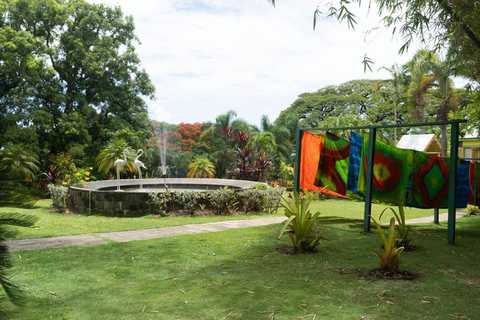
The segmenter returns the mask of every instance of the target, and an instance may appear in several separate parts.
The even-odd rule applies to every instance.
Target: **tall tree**
[[[407,65],[411,72],[410,94],[415,104],[414,112],[417,116],[417,120],[424,121],[425,109],[428,103],[428,96],[434,96],[436,103],[432,111],[437,120],[446,122],[450,111],[454,111],[458,106],[457,96],[453,88],[453,82],[451,78],[454,72],[456,65],[453,61],[448,59],[442,60],[434,52],[426,50],[419,50]],[[448,135],[448,129],[446,125],[440,126],[441,134],[442,157],[447,155]]]
[[[291,107],[281,112],[277,122],[282,123],[289,114],[293,114],[300,119],[300,125],[304,127],[324,127],[323,122],[331,118],[345,117],[347,115],[354,115],[363,119],[362,123],[392,123],[394,119],[394,91],[392,82],[380,80],[353,80],[337,86],[329,86],[319,89],[317,92],[300,94],[297,100],[292,103]],[[409,120],[409,114],[402,108],[398,108],[397,122],[403,123]],[[355,121],[352,117],[350,120]]]
[[[393,119],[394,124],[397,124],[398,117],[397,116],[397,111],[402,98],[403,98],[405,92],[409,81],[409,77],[407,76],[406,67],[397,64],[393,64],[390,68],[384,67],[380,68],[386,70],[390,73],[391,77],[391,81],[393,82],[393,87],[395,96],[394,105],[394,121]],[[394,128],[394,138],[395,146],[397,143],[397,128]]]
[[[235,139],[235,134],[241,131],[247,132],[250,128],[250,125],[242,119],[236,119],[237,115],[235,111],[231,110],[216,117],[216,122],[210,125],[202,134],[201,141],[205,142],[208,141],[215,146],[215,148],[211,158],[214,162],[214,164],[217,169],[217,177],[226,177],[228,170],[232,169],[233,167],[236,155],[235,151],[237,147]]]
[[[134,47],[138,40],[135,35],[132,16],[124,16],[119,7],[110,7],[100,4],[92,4],[82,0],[10,0],[0,5],[0,54],[4,68],[0,67],[0,77],[6,81],[0,81],[0,110],[10,117],[4,132],[20,117],[24,119],[20,127],[24,130],[34,130],[33,143],[41,150],[47,150],[52,154],[77,148],[80,144],[91,162],[104,143],[112,138],[128,138],[134,140],[137,136],[142,141],[148,139],[151,133],[146,105],[142,97],[153,98],[154,89],[146,72],[142,69]],[[18,79],[24,79],[28,85],[22,85]],[[11,110],[11,101],[18,109]]]

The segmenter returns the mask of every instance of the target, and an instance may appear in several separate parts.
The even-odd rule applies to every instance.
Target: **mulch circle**
[[[382,269],[377,269],[371,270],[366,272],[365,270],[361,269],[354,269],[338,268],[331,270],[331,272],[339,275],[354,274],[361,278],[365,280],[369,277],[375,277],[380,279],[391,280],[401,280],[412,281],[422,277],[422,275],[404,270],[397,270],[393,272],[386,271]]]
[[[386,271],[382,269],[376,269],[369,271],[369,275],[371,275],[381,279],[392,280],[403,280],[412,281],[417,279],[421,277],[421,275],[416,273],[410,272],[406,270]]]
[[[318,252],[317,248],[310,251],[298,251],[295,247],[286,245],[285,246],[281,246],[276,248],[276,252],[282,254],[292,255],[303,254],[314,254]]]
[[[421,248],[420,247],[413,245],[409,245],[411,244],[404,246],[404,252],[412,252],[417,251]]]

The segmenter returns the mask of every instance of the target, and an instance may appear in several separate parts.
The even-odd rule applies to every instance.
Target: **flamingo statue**
[[[124,159],[119,159],[115,160],[114,165],[116,167],[117,179],[117,190],[115,191],[124,191],[120,189],[120,182],[119,184],[120,176],[120,171],[122,168],[127,162],[127,154],[129,154],[129,153],[128,149],[124,149],[122,153],[123,153]]]
[[[140,191],[146,191],[143,189],[142,180],[142,175],[141,168],[147,169],[146,168],[143,162],[138,159],[144,154],[144,152],[141,148],[137,151],[137,155],[135,159],[134,164],[137,168],[139,172],[140,186],[139,192]]]

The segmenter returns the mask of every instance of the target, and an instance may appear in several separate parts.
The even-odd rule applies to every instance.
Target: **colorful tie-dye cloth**
[[[408,195],[407,205],[420,208],[448,208],[449,190],[450,162],[450,158],[445,158],[429,155],[422,152],[414,151],[413,159],[412,176],[409,194]],[[470,163],[467,161],[460,161],[457,170],[457,181],[456,204],[456,208],[465,208],[468,202],[468,196],[470,192],[469,179],[469,173]]]
[[[375,141],[374,164],[372,182],[372,198],[381,202],[389,204],[405,204],[406,197],[412,163],[413,150],[400,149],[389,145],[381,141]],[[366,193],[366,177],[368,158],[368,148],[369,134],[364,134],[363,139],[362,156],[359,175],[358,186],[358,191],[362,193]]]
[[[317,172],[314,185],[320,187],[324,187],[342,195],[346,195],[346,186],[350,149],[350,142],[327,131],[324,136],[322,134],[320,141],[320,153]]]
[[[352,131],[350,134],[350,153],[348,170],[347,183],[347,191],[353,192],[355,194],[360,194],[357,188],[361,162],[363,140],[361,135],[356,133]]]
[[[324,136],[320,137],[310,132],[305,131],[303,135],[301,149],[301,157],[299,182],[300,188],[305,189],[319,191],[339,197],[348,198],[348,197],[334,192],[325,188],[316,186],[314,184],[318,168],[318,163],[320,156],[320,145],[322,140],[323,142]]]
[[[473,205],[479,206],[479,199],[478,195],[480,192],[480,163],[478,162],[471,162],[470,164],[469,175],[469,184],[470,188],[469,195],[469,200],[468,202]]]

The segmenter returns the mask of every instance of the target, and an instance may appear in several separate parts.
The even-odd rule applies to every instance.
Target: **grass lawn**
[[[402,253],[403,260],[402,269],[421,274],[421,278],[413,281],[383,280],[368,275],[368,271],[377,267],[377,257],[373,254],[381,245],[377,232],[366,233],[362,232],[362,223],[355,218],[331,219],[320,219],[319,227],[329,241],[322,242],[318,253],[306,255],[287,255],[276,252],[277,247],[290,244],[288,237],[277,240],[278,225],[124,243],[19,252],[14,254],[14,267],[9,270],[15,282],[22,285],[28,296],[28,304],[23,307],[12,306],[5,298],[0,299],[0,305],[10,319],[446,319],[479,319],[480,306],[477,295],[480,291],[480,217],[470,217],[457,220],[457,245],[447,245],[446,223],[415,226],[416,232],[412,232],[412,243],[420,247],[418,251]]]
[[[133,230],[164,227],[188,224],[195,224],[208,222],[229,220],[246,219],[268,216],[280,216],[284,212],[280,209],[277,214],[268,215],[263,213],[259,214],[215,216],[177,217],[172,216],[166,217],[155,217],[151,215],[137,218],[122,218],[101,216],[73,215],[66,215],[58,213],[49,209],[51,205],[51,200],[40,200],[34,209],[0,208],[0,212],[11,212],[28,213],[38,216],[39,220],[34,228],[19,228],[20,233],[17,239],[28,238],[37,238],[58,236]],[[322,218],[334,221],[340,219],[354,219],[363,220],[364,202],[339,199],[335,200],[316,201],[312,203],[311,208],[312,212],[320,211]],[[406,214],[407,218],[414,218],[424,216],[433,216],[433,210],[423,210],[406,208]],[[372,204],[372,213],[374,217],[378,216],[386,206],[382,205]],[[387,216],[383,219],[386,223],[391,214],[389,209]]]

